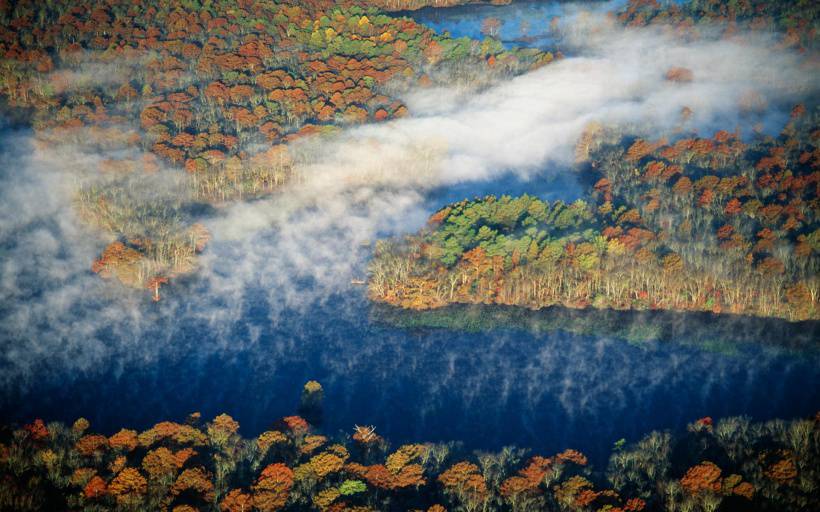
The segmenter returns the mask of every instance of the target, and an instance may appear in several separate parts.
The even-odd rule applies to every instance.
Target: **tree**
[[[220,504],[220,512],[251,512],[253,505],[253,499],[251,495],[243,492],[241,489],[234,489],[228,492]]]
[[[684,176],[679,178],[673,187],[673,191],[678,195],[683,195],[687,194],[691,191],[692,187],[692,182],[688,177]]]
[[[217,103],[222,104],[226,102],[230,99],[230,92],[227,86],[219,81],[215,81],[207,85],[204,90],[204,94],[207,98],[217,102]]]
[[[256,508],[263,512],[269,512],[278,510],[286,505],[293,483],[293,471],[285,465],[280,463],[276,463],[267,466],[262,472],[253,488],[253,503]]]
[[[321,425],[322,415],[322,407],[324,395],[323,389],[320,383],[316,381],[308,381],[303,388],[300,401],[299,412],[308,422],[314,425]]]
[[[729,201],[728,201],[724,209],[724,213],[727,215],[734,215],[740,213],[742,210],[742,206],[740,200],[736,198],[733,198]]]
[[[140,503],[147,490],[147,481],[136,468],[127,467],[117,474],[108,486],[109,493],[115,497],[118,504],[125,507],[134,506]]]
[[[638,139],[627,149],[626,157],[628,161],[636,162],[655,151],[658,148],[652,143],[642,139]]]
[[[221,448],[226,446],[235,436],[239,429],[239,423],[235,421],[232,417],[226,414],[220,414],[208,425],[207,430],[208,436],[212,445]]]
[[[488,37],[497,38],[503,22],[499,19],[494,17],[487,17],[482,21],[481,28],[481,33]]]
[[[82,455],[88,457],[100,454],[108,449],[108,439],[104,436],[96,434],[82,436],[75,444],[75,449]]]
[[[800,281],[788,287],[785,292],[785,296],[786,300],[793,312],[794,317],[799,320],[810,318],[812,310],[817,307],[814,303],[814,299],[809,288],[804,281]]]
[[[146,472],[150,480],[162,481],[172,479],[175,475],[178,468],[178,460],[170,449],[164,447],[160,447],[148,452],[142,460],[142,467]]]
[[[125,429],[121,429],[121,430],[109,438],[109,446],[114,450],[129,452],[135,449],[139,444],[136,431]]]
[[[464,461],[455,464],[439,475],[438,480],[444,488],[445,493],[450,494],[456,497],[470,508],[476,507],[486,499],[488,491],[486,482],[479,469],[476,465],[469,462]]]
[[[107,494],[107,484],[99,475],[94,475],[85,486],[83,490],[83,496],[87,499],[97,499],[101,498]]]
[[[171,488],[169,493],[171,497],[175,497],[180,496],[183,492],[193,493],[196,497],[204,502],[212,502],[214,497],[214,485],[212,481],[212,475],[203,468],[198,467],[186,469],[178,476]]]
[[[40,441],[45,439],[49,437],[49,432],[42,419],[37,418],[30,424],[24,425],[24,430],[27,434],[30,439],[34,441]]]

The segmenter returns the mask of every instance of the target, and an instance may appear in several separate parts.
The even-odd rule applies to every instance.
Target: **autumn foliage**
[[[681,480],[681,485],[689,494],[697,494],[706,491],[718,492],[722,489],[720,480],[721,470],[714,464],[707,461],[690,468]]]
[[[577,165],[587,187],[585,195],[573,203],[548,202],[532,196],[492,196],[450,204],[432,215],[427,226],[414,236],[379,243],[370,267],[369,294],[372,300],[411,309],[433,309],[455,303],[500,304],[539,308],[559,305],[572,308],[663,309],[756,315],[799,321],[820,318],[820,233],[817,197],[820,175],[817,145],[817,108],[792,118],[778,137],[745,142],[738,134],[719,129],[715,136],[651,140],[629,137],[616,128],[594,130],[595,136],[584,141],[584,158]]]
[[[241,438],[239,422],[224,413],[205,423],[195,413],[184,423],[164,421],[142,432],[124,429],[109,437],[93,432],[87,421],[78,421],[71,429],[57,423],[49,424],[50,433],[34,437],[31,433],[47,428],[41,420],[14,430],[0,429],[0,495],[23,505],[14,510],[162,510],[187,511],[214,509],[222,512],[384,510],[481,510],[511,512],[520,510],[622,512],[666,509],[672,504],[688,507],[716,506],[723,502],[741,507],[786,510],[798,509],[817,498],[817,490],[805,485],[818,477],[820,452],[815,442],[820,424],[815,418],[753,425],[746,418],[698,419],[673,442],[679,452],[673,459],[671,434],[653,432],[636,444],[620,444],[603,470],[596,468],[582,452],[570,448],[551,456],[532,455],[522,459],[510,448],[498,454],[465,452],[453,444],[413,443],[390,450],[386,441],[363,443],[343,434],[331,440],[298,416],[285,417],[276,424],[297,427],[267,431],[252,439]],[[706,458],[707,453],[719,455],[720,465]],[[29,467],[24,471],[11,471],[11,467]]]
[[[388,121],[408,115],[408,108],[398,97],[423,78],[444,85],[464,75],[478,87],[550,63],[552,53],[504,47],[499,41],[476,42],[439,34],[407,17],[386,15],[381,9],[411,3],[313,0],[307,2],[226,0],[202,6],[200,2],[60,1],[5,3],[1,5],[0,53],[3,70],[0,91],[3,104],[24,114],[36,133],[36,145],[43,148],[66,147],[100,155],[99,163],[66,161],[65,173],[83,174],[83,183],[76,202],[82,218],[99,229],[107,245],[92,265],[93,272],[133,288],[149,291],[154,301],[162,300],[161,288],[196,269],[196,256],[204,250],[209,235],[186,214],[192,205],[204,202],[217,204],[269,195],[294,179],[296,172],[287,146],[300,139],[334,133],[340,126]],[[152,201],[152,193],[129,197],[133,183],[176,173],[183,183],[164,201]]]

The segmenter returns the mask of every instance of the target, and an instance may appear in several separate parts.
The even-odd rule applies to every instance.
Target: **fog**
[[[234,357],[247,352],[262,369],[271,373],[292,362],[300,339],[303,343],[316,314],[337,315],[320,325],[339,358],[323,365],[337,368],[337,375],[349,374],[371,350],[356,333],[365,307],[361,289],[350,286],[351,279],[364,277],[373,241],[416,231],[436,208],[428,200],[433,193],[449,198],[447,190],[485,190],[490,183],[501,194],[511,179],[526,182],[533,193],[549,199],[578,196],[571,174],[575,143],[589,122],[627,126],[638,134],[693,132],[711,136],[718,129],[739,128],[748,137],[757,123],[766,131],[778,132],[795,101],[817,94],[816,68],[803,55],[776,49],[770,39],[748,35],[730,40],[688,42],[652,29],[620,29],[600,14],[570,16],[561,28],[572,55],[547,66],[480,91],[441,88],[413,90],[404,96],[412,116],[388,122],[345,129],[333,137],[300,141],[294,150],[306,156],[296,169],[300,179],[265,199],[230,204],[201,219],[214,236],[195,275],[163,287],[164,299],[155,305],[147,292],[128,290],[91,273],[90,266],[108,240],[78,218],[74,202],[79,185],[93,178],[91,170],[107,155],[72,146],[46,147],[34,143],[30,130],[8,127],[3,130],[0,174],[0,387],[21,390],[55,374],[68,381],[101,372],[123,372],[181,358]],[[465,401],[506,372],[556,377],[551,381],[533,380],[543,390],[549,390],[566,411],[579,411],[611,394],[609,377],[599,363],[612,341],[603,340],[598,358],[575,372],[550,373],[567,365],[565,358],[546,345],[525,365],[483,363],[462,391]],[[182,170],[164,169],[159,174],[139,176],[141,190],[165,190]],[[646,373],[647,393],[667,384],[680,367],[673,363]],[[682,84],[666,81],[664,75],[673,65],[692,69],[694,81]],[[741,104],[742,97],[759,97],[770,106],[764,115]],[[627,387],[626,363],[611,378]],[[682,127],[680,111],[688,106],[694,114]],[[448,387],[446,378],[425,390],[434,397],[437,386]],[[333,331],[346,322],[358,327]],[[82,80],[100,72],[93,68]]]
[[[504,191],[503,181],[511,175],[531,183],[532,193],[559,193],[543,183],[552,172],[565,172],[572,165],[576,140],[590,122],[628,126],[639,135],[671,134],[681,128],[680,110],[688,106],[694,113],[685,129],[711,137],[716,130],[736,127],[749,135],[751,125],[760,123],[776,134],[786,121],[788,111],[798,100],[817,92],[817,82],[799,55],[773,50],[769,39],[686,42],[650,29],[624,31],[608,24],[604,17],[586,17],[580,25],[566,29],[573,44],[578,45],[579,56],[567,58],[479,93],[443,89],[414,91],[405,98],[413,114],[410,118],[347,130],[333,141],[304,142],[313,160],[297,169],[306,181],[269,200],[234,206],[211,224],[216,240],[231,240],[230,282],[220,284],[240,290],[244,283],[272,277],[273,297],[282,297],[281,283],[308,275],[321,285],[313,291],[320,296],[347,283],[357,261],[358,247],[382,233],[405,233],[419,228],[430,213],[422,198],[431,189],[459,184],[500,180],[499,193]],[[746,111],[738,101],[751,92],[772,106],[765,116]],[[692,69],[694,81],[683,84],[666,81],[664,75],[674,65]],[[213,251],[205,260],[206,268],[219,268],[227,260]],[[264,243],[251,233],[271,227],[277,233]],[[295,299],[304,300],[303,291]]]

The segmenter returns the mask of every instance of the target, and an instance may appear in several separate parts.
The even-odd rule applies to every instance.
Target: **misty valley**
[[[0,4],[0,511],[192,511],[658,512],[811,511],[820,509],[820,92],[818,41],[820,6],[803,0],[590,0],[205,0],[157,1],[19,0]]]

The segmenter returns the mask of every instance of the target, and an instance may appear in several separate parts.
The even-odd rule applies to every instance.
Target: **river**
[[[7,293],[11,285],[3,285],[0,410],[5,421],[90,419],[94,430],[110,434],[124,426],[143,429],[161,420],[183,420],[188,413],[199,410],[207,419],[225,411],[240,422],[243,435],[253,436],[296,408],[301,387],[308,380],[317,379],[325,388],[324,431],[331,436],[351,432],[355,423],[372,425],[392,443],[459,440],[466,449],[495,450],[511,444],[549,453],[571,447],[584,451],[600,466],[616,440],[634,441],[652,429],[678,429],[703,416],[747,415],[758,420],[810,415],[820,409],[820,358],[817,351],[818,323],[794,325],[779,321],[678,314],[643,315],[555,310],[529,313],[501,308],[456,308],[432,314],[412,315],[371,306],[363,289],[346,283],[364,274],[370,246],[351,250],[348,267],[330,267],[330,276],[313,276],[308,269],[285,283],[273,269],[278,267],[281,232],[273,227],[256,230],[249,243],[272,248],[249,257],[235,241],[215,238],[207,252],[208,279],[193,277],[183,281],[158,305],[139,292],[122,297],[86,270],[94,250],[78,250],[66,237],[65,221],[38,214],[22,228],[0,235],[4,284],[13,278],[27,290],[24,295]],[[456,36],[476,36],[483,18],[491,14],[502,20],[501,39],[539,45],[550,43],[549,20],[560,12],[557,4],[525,3],[511,6],[420,10],[413,17]],[[532,193],[548,199],[573,200],[579,191],[570,174],[552,171],[526,179],[510,175],[423,190],[417,213],[397,224],[378,225],[379,235],[397,235],[419,229],[425,217],[447,202],[486,193]],[[34,192],[44,185],[11,165],[19,148],[10,134],[1,149],[4,213],[19,213],[20,191],[12,186],[30,179]],[[29,242],[49,249],[50,259],[17,262]],[[233,286],[234,268],[247,268],[252,281]],[[309,264],[290,255],[287,265],[302,270]],[[326,291],[323,279],[343,284]]]

